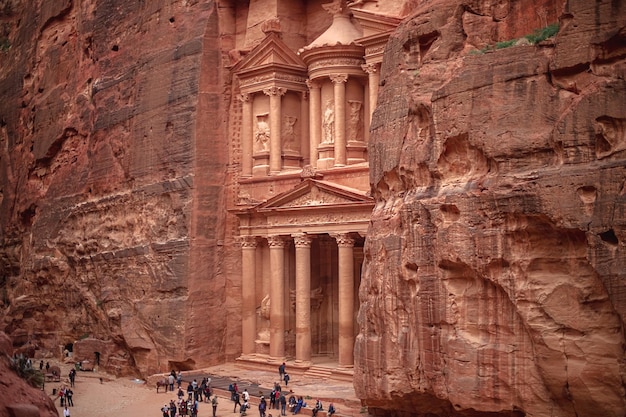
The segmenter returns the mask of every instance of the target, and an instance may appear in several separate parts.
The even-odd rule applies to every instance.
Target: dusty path
[[[162,388],[158,394],[154,385],[145,383],[128,378],[117,378],[103,373],[78,371],[73,392],[74,407],[70,407],[71,417],[105,417],[118,416],[161,417],[161,407],[172,399],[177,400],[175,392],[164,393]],[[353,388],[348,384],[330,385],[326,383],[316,383],[312,381],[295,381],[289,386],[297,395],[310,396],[329,390],[343,397],[354,396]],[[266,387],[271,387],[275,376],[260,372],[243,371],[245,375],[238,375],[238,370],[227,365],[206,370],[206,372],[221,376],[236,378]],[[226,397],[227,393],[218,391],[219,399],[217,417],[241,417],[239,412],[233,413],[233,403]],[[71,367],[67,364],[59,364],[62,370],[63,377],[60,383],[46,383],[45,392],[53,398],[52,393],[53,389],[59,390],[63,385],[69,386],[69,380],[67,376]],[[212,417],[212,410],[209,404],[199,403],[199,417]],[[344,415],[359,415],[360,409],[348,410],[344,408],[339,414]],[[64,416],[58,397],[54,397],[59,416]],[[255,416],[259,413],[253,408],[249,416]],[[187,386],[184,382],[183,389]],[[273,413],[276,417],[279,413]]]

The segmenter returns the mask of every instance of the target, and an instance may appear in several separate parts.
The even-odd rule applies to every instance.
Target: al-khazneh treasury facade
[[[236,202],[231,211],[238,217],[237,239],[241,247],[242,360],[277,362],[288,359],[304,367],[311,365],[314,358],[326,358],[345,368],[352,367],[358,305],[357,295],[363,259],[363,248],[373,202],[369,195],[369,176],[367,147],[369,126],[377,95],[382,54],[387,38],[403,17],[397,1],[331,1],[279,1],[275,4],[251,1],[244,6],[236,6],[233,15],[237,28],[246,27],[236,35],[237,49],[230,69],[241,116],[238,129],[230,128],[233,147],[237,149]]]

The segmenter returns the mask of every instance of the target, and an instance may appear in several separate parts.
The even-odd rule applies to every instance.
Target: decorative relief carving
[[[379,64],[369,63],[361,65],[361,67],[365,73],[372,74],[378,72],[379,68]]]
[[[352,213],[346,212],[344,213],[336,213],[312,214],[308,215],[300,214],[296,217],[292,217],[288,215],[282,216],[275,216],[268,218],[267,227],[287,225],[311,225],[337,223],[338,224],[368,222],[369,220],[368,214],[362,213]]]
[[[296,247],[306,247],[310,248],[311,246],[312,240],[311,236],[308,235],[303,233],[304,234],[299,234],[293,235],[294,243]]]
[[[348,79],[348,75],[346,74],[333,74],[329,76],[329,77],[333,83],[346,83]]]
[[[257,122],[256,125],[256,129],[254,135],[254,144],[256,152],[268,151],[269,147],[270,134],[269,117],[270,116],[266,113],[256,115]]]
[[[298,83],[303,84],[306,82],[306,78],[297,76],[275,73],[270,74],[252,77],[250,78],[242,79],[240,83],[240,87],[247,87],[251,86],[255,84],[259,84],[270,81],[274,80],[279,81],[286,81]]]
[[[346,66],[358,68],[364,61],[360,59],[348,58],[338,58],[336,59],[329,59],[317,61],[309,66],[309,70],[310,72],[317,69],[326,69],[334,67],[339,66],[345,67]]]
[[[271,248],[282,248],[286,247],[287,243],[287,242],[282,236],[278,235],[267,236],[268,246]]]
[[[348,140],[355,141],[361,141],[362,139],[361,133],[362,121],[362,101],[350,100],[348,101],[350,112],[348,127]]]
[[[317,187],[313,186],[310,191],[310,193],[304,195],[291,201],[282,207],[294,207],[313,206],[327,204],[334,204],[347,203],[347,200],[338,196],[320,191]]]
[[[306,86],[310,89],[308,90],[316,89],[320,89],[321,87],[320,83],[317,81],[309,79],[308,78],[305,82]]]
[[[339,234],[334,234],[330,235],[336,240],[338,246],[341,247],[354,247],[354,243],[355,241],[349,234],[345,233],[337,233]]]
[[[247,103],[251,101],[251,95],[246,93],[243,93],[238,95],[238,99],[243,103]]]
[[[252,236],[246,235],[248,236],[238,236],[237,235],[236,240],[239,244],[241,248],[256,248],[257,246],[257,240],[256,236]]]
[[[287,90],[286,88],[273,86],[263,89],[263,93],[266,95],[271,96],[281,96],[285,94]]]
[[[298,134],[294,127],[298,119],[293,116],[287,115],[283,117],[283,122],[282,137],[284,145],[284,149],[289,150],[297,150],[296,145],[298,142]]]
[[[323,134],[322,143],[334,143],[334,134],[335,136],[334,127],[335,126],[334,119],[334,105],[332,100],[328,99],[326,105],[324,112],[322,126],[323,130]]]

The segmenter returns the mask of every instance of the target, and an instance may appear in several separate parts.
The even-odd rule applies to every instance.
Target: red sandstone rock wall
[[[364,271],[360,291],[359,334],[355,350],[355,388],[374,416],[625,416],[626,222],[626,2],[573,0],[504,2],[426,1],[391,39],[386,50],[379,104],[374,116],[370,147],[371,177],[377,202],[366,242]],[[559,35],[536,46],[523,44],[474,55],[468,51],[522,36],[559,19]]]
[[[231,349],[225,339],[228,311],[237,305],[226,297],[223,255],[225,204],[223,195],[228,151],[223,114],[230,96],[224,94],[217,6],[211,1],[185,0],[116,1],[37,1],[9,0],[0,2],[0,187],[0,269],[3,317],[2,325],[18,347],[29,340],[40,347],[38,354],[59,354],[60,346],[91,336],[86,342],[78,342],[76,359],[94,359],[92,345],[101,350],[101,364],[119,374],[138,371],[144,374],[222,360]]]

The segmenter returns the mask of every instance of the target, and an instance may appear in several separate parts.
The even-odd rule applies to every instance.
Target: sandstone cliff
[[[523,1],[519,2],[424,1],[387,45],[378,107],[372,125],[370,176],[377,201],[367,239],[364,270],[360,290],[359,334],[355,350],[355,388],[372,415],[469,416],[624,416],[625,412],[626,231],[626,130],[626,6],[625,2],[572,0],[556,2]],[[502,49],[487,48],[557,22],[559,34],[534,46],[525,41],[501,43]]]
[[[225,356],[226,314],[231,305],[225,297],[221,245],[225,228],[223,189],[228,149],[219,110],[228,96],[222,93],[217,6],[212,2],[161,0],[145,2],[63,0],[52,2],[8,0],[0,2],[0,185],[0,261],[2,324],[18,348],[29,340],[40,349],[34,354],[59,354],[65,346],[84,339],[100,353],[102,366],[115,373],[148,373],[218,361]],[[94,360],[94,350],[82,349],[82,359]],[[210,324],[212,332],[197,330]]]

